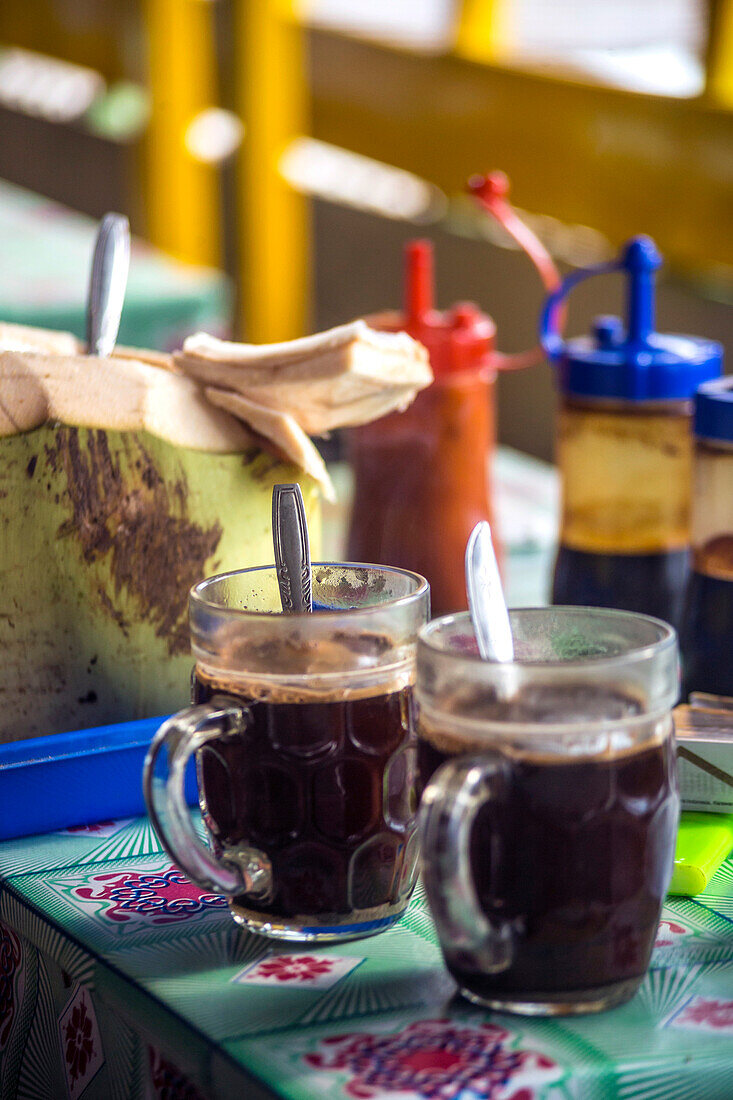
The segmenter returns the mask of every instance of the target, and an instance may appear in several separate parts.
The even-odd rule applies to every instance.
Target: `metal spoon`
[[[95,243],[87,303],[87,354],[107,358],[114,349],[118,333],[128,278],[130,250],[130,231],[127,217],[114,213],[109,213],[102,219]]]
[[[298,484],[278,484],[273,487],[272,504],[272,523],[275,563],[283,613],[312,612],[312,579],[307,522],[302,494]]]
[[[471,533],[466,547],[465,562],[466,583],[470,613],[480,655],[485,661],[514,662],[514,649],[510,622],[492,541],[490,524],[484,521],[476,525]]]

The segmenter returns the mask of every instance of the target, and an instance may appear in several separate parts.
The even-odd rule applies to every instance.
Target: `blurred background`
[[[121,337],[124,342],[168,348],[199,327],[257,342],[287,339],[402,302],[402,243],[419,234],[435,241],[438,305],[472,298],[495,318],[502,352],[533,345],[542,290],[529,262],[464,193],[469,174],[500,168],[511,178],[511,198],[564,271],[608,259],[631,234],[649,233],[665,257],[656,327],[720,339],[731,354],[733,279],[733,0],[240,0],[2,0],[0,10],[0,318],[82,331],[94,219],[111,209],[127,213],[137,238]],[[552,454],[554,396],[549,366],[499,379],[499,440],[547,460]],[[585,331],[593,314],[619,311],[621,286],[611,277],[594,280],[576,293],[567,332]]]

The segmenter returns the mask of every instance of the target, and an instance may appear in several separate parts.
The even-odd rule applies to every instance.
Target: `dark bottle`
[[[649,614],[679,625],[689,570],[690,516],[692,457],[692,402],[697,386],[721,374],[722,350],[719,344],[685,335],[654,332],[654,278],[662,260],[652,240],[638,236],[626,244],[618,261],[572,274],[546,301],[541,324],[541,339],[549,357],[557,362],[560,397],[557,455],[562,481],[562,518],[552,597],[555,604],[607,607]],[[616,317],[597,318],[592,336],[563,342],[556,329],[558,307],[571,288],[583,278],[612,271],[627,273],[627,324]]]
[[[693,474],[692,521],[692,546],[693,562],[687,594],[681,632],[684,696],[694,691],[733,697],[733,378],[728,377],[701,387],[695,401],[695,450]]]

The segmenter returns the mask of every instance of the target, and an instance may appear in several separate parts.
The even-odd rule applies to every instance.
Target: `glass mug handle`
[[[460,757],[445,763],[434,774],[423,794],[419,813],[422,859],[422,873],[441,942],[456,964],[478,965],[484,973],[499,973],[511,966],[514,950],[515,922],[490,920],[480,906],[471,869],[470,846],[472,829],[478,812],[487,802],[499,799],[510,765],[500,754],[483,753],[479,756]]]
[[[227,697],[214,697],[210,702],[186,708],[173,716],[162,725],[153,739],[145,760],[143,778],[144,795],[152,823],[167,852],[192,880],[205,889],[230,896],[245,894],[264,901],[272,890],[272,871],[270,861],[264,853],[245,845],[238,846],[236,860],[230,855],[217,858],[198,834],[193,824],[184,789],[186,768],[191,757],[210,741],[238,735],[246,729],[252,719],[248,708]]]

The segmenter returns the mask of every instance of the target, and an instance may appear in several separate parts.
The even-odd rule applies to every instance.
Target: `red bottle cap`
[[[488,366],[494,351],[496,328],[495,322],[472,302],[460,302],[444,312],[434,309],[433,247],[430,241],[417,240],[407,243],[405,255],[405,314],[391,317],[398,328],[403,329],[427,348],[434,374],[438,377],[450,373],[480,369]]]

